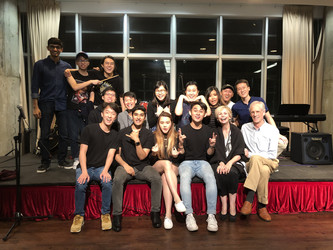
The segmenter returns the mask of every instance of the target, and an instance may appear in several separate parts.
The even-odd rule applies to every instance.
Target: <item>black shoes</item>
[[[151,216],[152,224],[154,228],[160,228],[162,224],[162,222],[160,218],[160,212],[151,212]]]
[[[228,217],[228,214],[223,214],[219,213],[219,217],[221,221],[226,221],[228,218],[229,217],[229,221],[231,222],[235,222],[236,220],[237,215],[236,214],[234,215],[229,214],[229,215]]]
[[[221,221],[223,221],[227,220],[228,216],[228,214],[223,214],[219,213],[219,217]]]
[[[235,222],[236,220],[237,214],[233,215],[230,214],[229,217],[229,221],[231,222]]]
[[[45,173],[49,168],[49,164],[43,163],[37,168],[37,173]]]
[[[121,230],[121,223],[122,215],[113,215],[112,228],[115,232],[120,232]]]

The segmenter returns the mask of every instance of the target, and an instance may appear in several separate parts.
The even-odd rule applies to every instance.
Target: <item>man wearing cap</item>
[[[229,84],[226,84],[222,86],[220,94],[221,94],[221,97],[223,104],[227,106],[231,109],[234,104],[235,104],[231,99],[234,95],[234,88],[233,86]]]
[[[79,146],[78,141],[81,131],[88,123],[88,116],[90,111],[93,110],[93,95],[90,96],[91,90],[93,85],[98,85],[100,82],[91,71],[88,71],[89,61],[88,55],[84,52],[79,52],[76,56],[75,62],[79,69],[74,71],[68,70],[70,69],[65,70],[65,75],[70,86],[72,87],[68,88],[67,105],[68,136],[69,137],[71,149],[71,153],[74,160],[73,166],[65,167],[65,169],[76,168],[79,162],[78,158],[79,156]]]
[[[52,123],[54,115],[56,115],[59,135],[58,154],[58,167],[62,168],[70,166],[72,165],[65,160],[67,153],[67,120],[66,111],[67,89],[68,84],[64,75],[64,70],[71,68],[70,64],[61,60],[60,55],[63,50],[63,44],[60,39],[53,37],[48,40],[47,48],[50,54],[47,58],[39,60],[34,64],[31,88],[31,94],[33,102],[33,115],[40,120],[41,137],[39,143],[41,154],[41,165],[37,168],[37,173],[45,173],[50,166],[50,150],[49,139],[51,123]]]

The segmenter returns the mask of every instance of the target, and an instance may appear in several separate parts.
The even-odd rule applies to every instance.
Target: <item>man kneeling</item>
[[[252,210],[252,205],[255,192],[257,192],[258,204],[258,216],[263,220],[268,222],[271,221],[271,217],[267,211],[266,206],[268,203],[268,184],[270,175],[274,170],[278,168],[277,152],[279,135],[278,129],[274,126],[269,124],[264,120],[265,112],[265,106],[263,102],[259,101],[253,101],[250,106],[249,109],[253,122],[244,124],[241,129],[245,142],[249,151],[247,155],[250,159],[246,166],[248,175],[243,186],[247,189],[247,196],[240,213],[244,215],[249,215]]]
[[[103,103],[102,122],[93,124],[86,126],[82,132],[80,141],[81,143],[79,157],[80,164],[76,170],[75,203],[75,216],[70,231],[73,233],[79,233],[84,222],[86,191],[89,181],[93,180],[100,182],[102,189],[102,201],[101,212],[102,230],[110,230],[112,227],[110,216],[110,209],[112,185],[111,175],[109,169],[113,160],[117,147],[117,138],[118,134],[115,130],[111,130],[111,126],[116,119],[119,112],[118,106],[114,103]]]

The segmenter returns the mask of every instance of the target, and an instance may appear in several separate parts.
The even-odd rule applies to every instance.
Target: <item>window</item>
[[[82,16],[82,50],[86,52],[100,52],[113,53],[117,52],[119,53],[123,52],[123,17],[102,17]]]
[[[168,85],[170,81],[170,60],[130,60],[130,90],[136,93],[138,100],[145,101],[150,101],[153,97],[153,89],[155,85],[158,80],[164,80]]]
[[[223,54],[242,54],[246,55],[253,54],[261,54],[262,50],[262,32],[263,34],[262,27],[262,20],[245,20],[227,19],[223,19],[223,43],[222,41],[223,49]]]
[[[226,84],[230,84],[234,86],[235,82],[240,79],[244,79],[248,80],[251,89],[249,94],[252,96],[260,96],[261,82],[261,61],[224,61],[222,64],[222,85]],[[233,99],[234,101],[239,100],[236,91],[235,87],[235,93]]]
[[[268,45],[268,49],[267,54],[272,55],[282,55],[282,20],[280,19],[271,19],[269,20]]]
[[[177,53],[196,54],[216,54],[216,42],[217,34],[216,36],[217,26],[217,18],[211,19],[187,18],[177,18]]]
[[[204,95],[206,89],[210,86],[215,86],[216,82],[215,75],[216,77],[216,61],[211,61],[183,60],[177,60],[177,96],[184,93],[186,83],[189,81],[197,81],[201,96]]]
[[[282,65],[281,61],[268,61],[267,68],[267,87],[266,100],[265,100],[267,104],[271,114],[273,114],[277,113],[278,108],[281,102],[281,71]]]
[[[61,15],[60,21],[59,32],[59,37],[62,41],[64,45],[64,52],[74,52],[76,51],[75,44],[75,16],[73,15]]]
[[[130,53],[170,53],[170,18],[150,18],[134,17],[130,17]]]

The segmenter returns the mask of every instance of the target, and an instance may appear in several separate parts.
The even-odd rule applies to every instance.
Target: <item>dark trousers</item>
[[[58,162],[65,160],[67,153],[67,119],[66,110],[62,111],[55,111],[55,102],[46,102],[38,104],[41,111],[40,127],[41,131],[41,135],[39,143],[40,148],[41,152],[41,160],[42,164],[50,164],[50,142],[49,144],[50,129],[54,114],[56,115],[56,122],[58,126],[59,139],[58,146]]]

